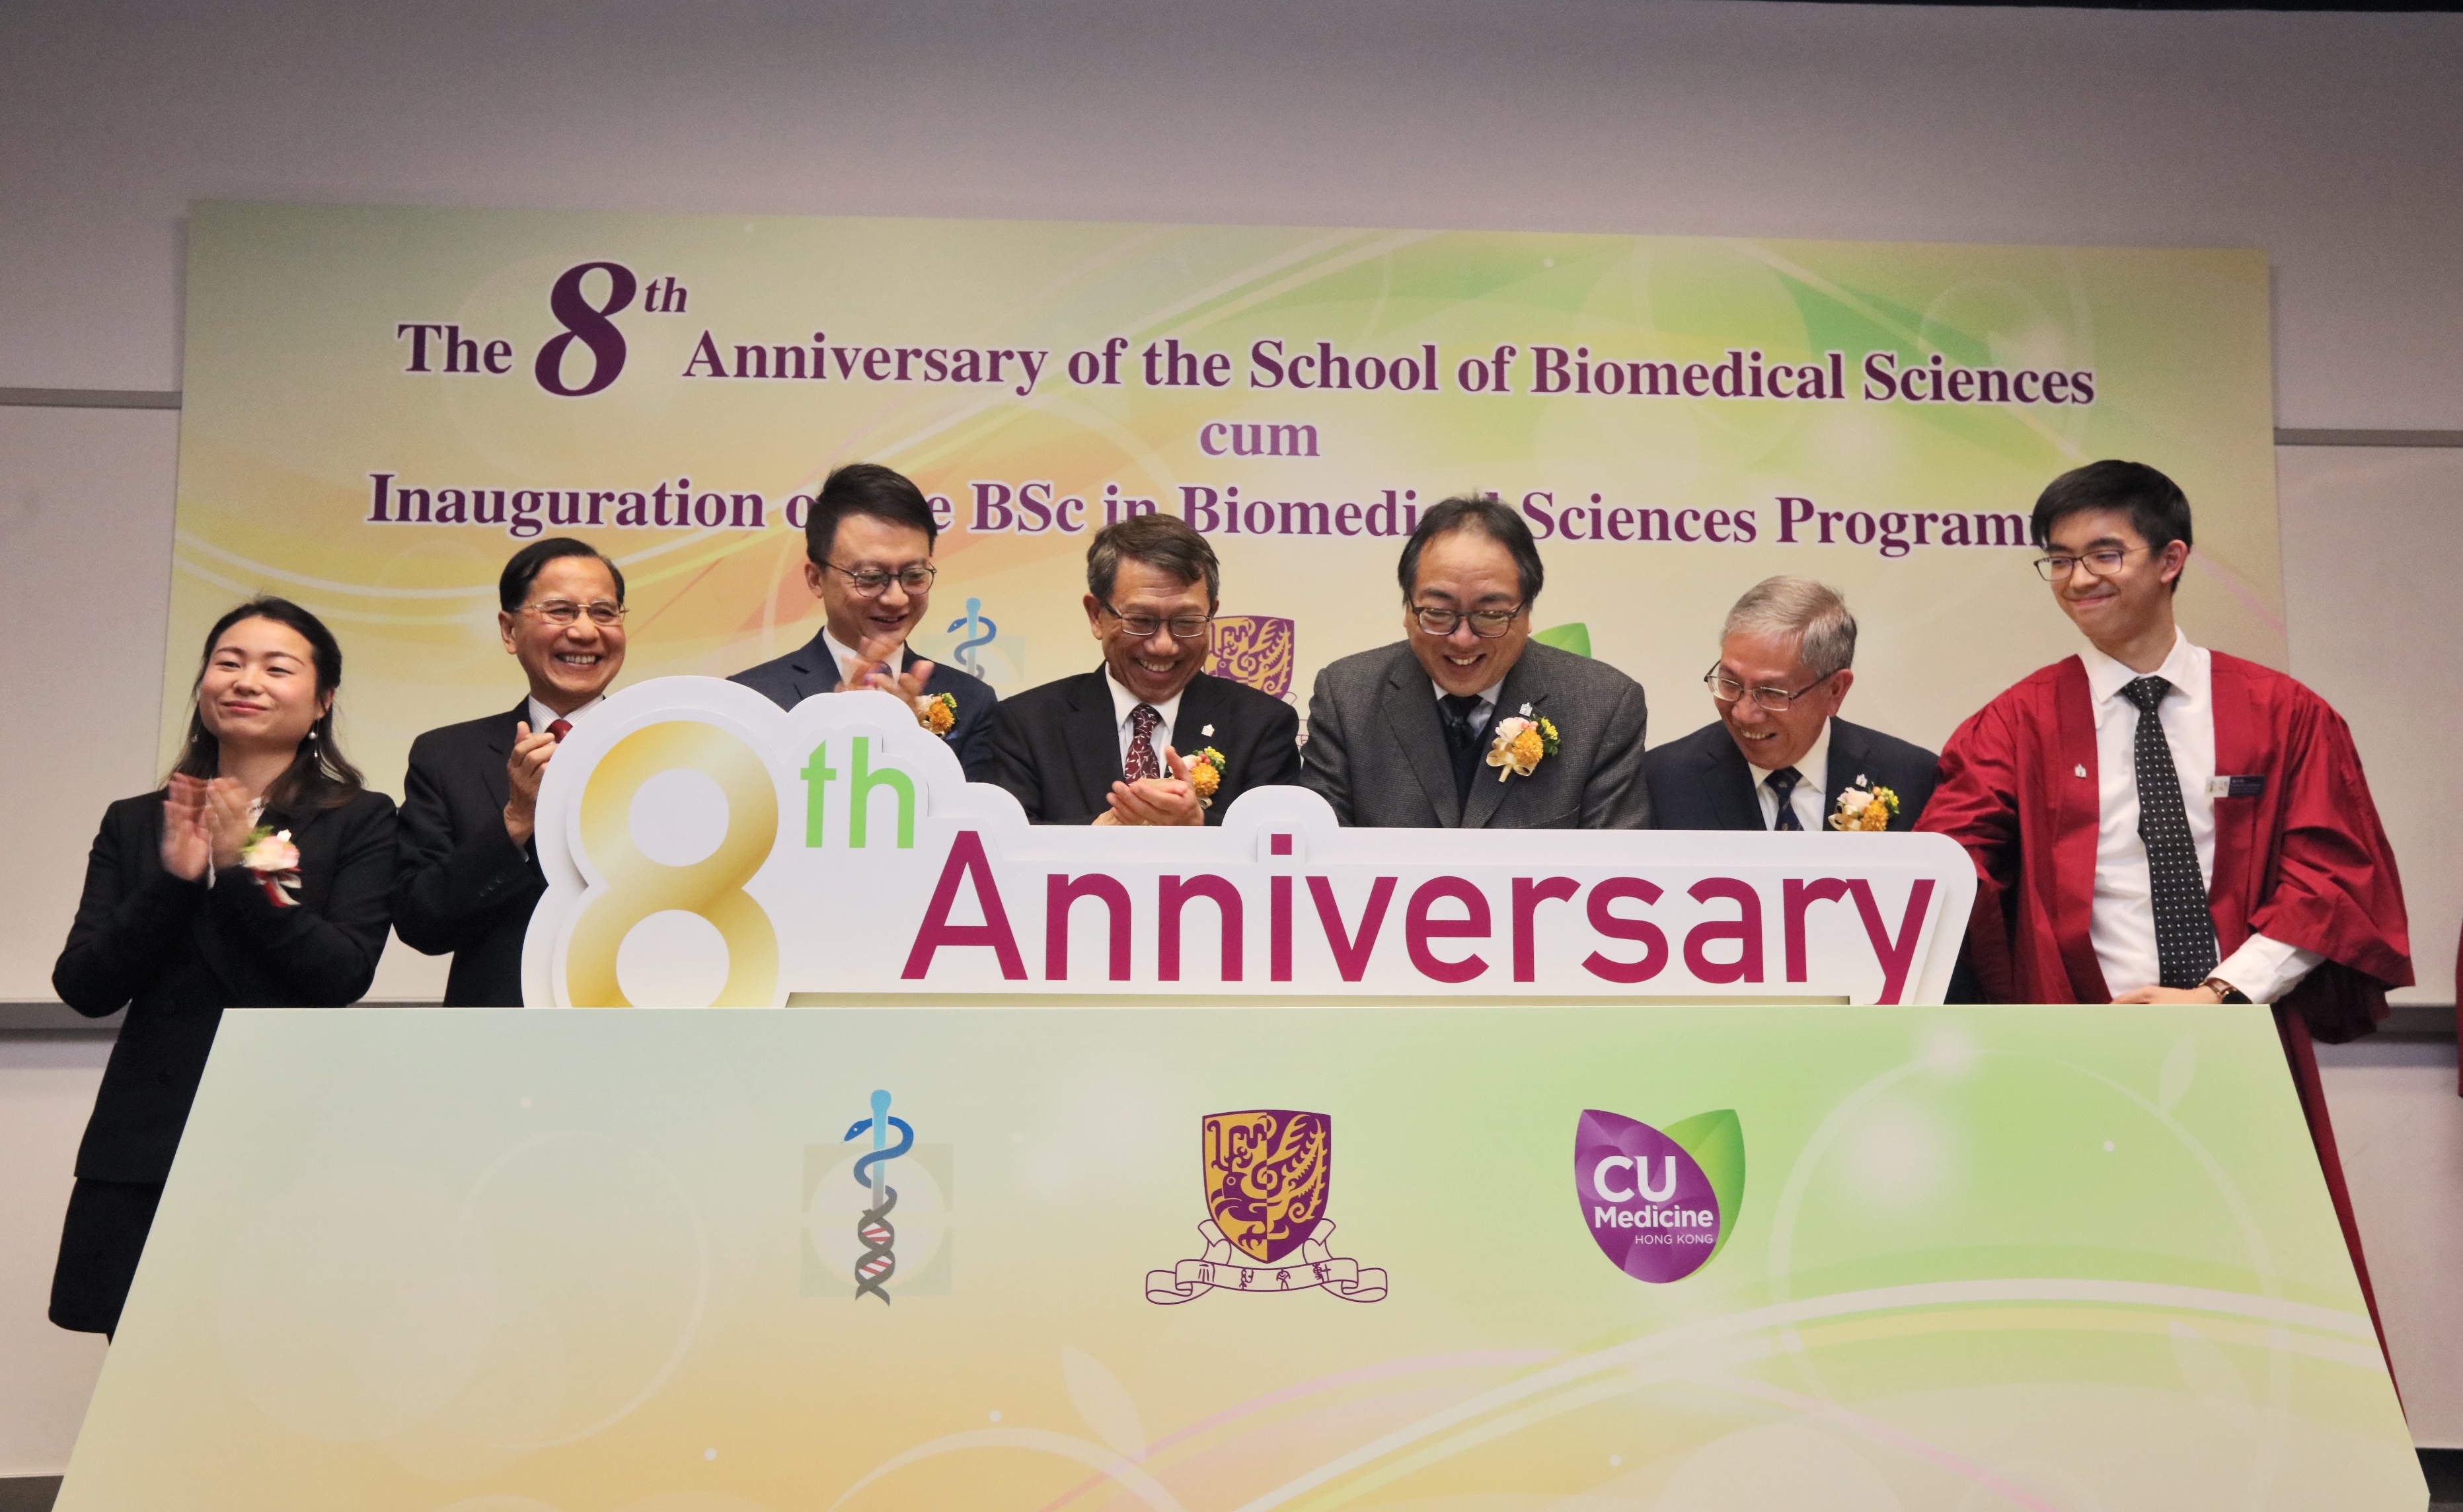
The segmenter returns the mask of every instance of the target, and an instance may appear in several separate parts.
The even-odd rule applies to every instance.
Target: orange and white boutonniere
[[[241,852],[241,862],[275,907],[291,907],[298,904],[294,894],[299,885],[300,855],[288,830],[276,832],[269,826],[260,826],[251,832],[249,843]]]
[[[957,703],[953,694],[945,692],[918,700],[916,710],[920,727],[934,734],[946,738],[954,727],[957,716]]]
[[[1514,775],[1530,776],[1543,757],[1556,755],[1561,747],[1558,730],[1548,719],[1534,716],[1531,704],[1523,704],[1520,714],[1499,721],[1486,763],[1499,769],[1499,782]]]
[[[1219,791],[1227,759],[1220,751],[1210,746],[1186,758],[1192,789],[1203,806],[1210,808],[1212,798]]]
[[[1860,774],[1853,785],[1843,790],[1828,822],[1831,830],[1845,832],[1884,832],[1900,809],[1900,800],[1891,788],[1872,785],[1868,777]]]

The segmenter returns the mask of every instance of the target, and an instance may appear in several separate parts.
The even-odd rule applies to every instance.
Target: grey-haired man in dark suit
[[[1838,592],[1809,580],[1780,575],[1757,583],[1733,605],[1723,628],[1720,660],[1705,677],[1721,718],[1648,753],[1645,764],[1656,828],[1821,831],[1850,802],[1861,812],[1873,789],[1889,788],[1899,802],[1885,829],[1910,830],[1935,786],[1935,754],[1903,740],[1837,717],[1851,685],[1858,625]]]
[[[1532,606],[1542,588],[1543,571],[1530,530],[1517,514],[1490,496],[1448,498],[1423,514],[1398,563],[1406,640],[1341,659],[1320,670],[1312,692],[1301,781],[1326,799],[1344,824],[1379,827],[1541,828],[1646,828],[1650,824],[1649,799],[1641,774],[1646,717],[1643,688],[1613,667],[1530,641]],[[1502,758],[1499,725],[1515,717],[1549,723],[1558,748],[1523,771]]]

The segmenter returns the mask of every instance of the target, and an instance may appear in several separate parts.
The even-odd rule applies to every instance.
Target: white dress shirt
[[[1790,804],[1803,831],[1821,832],[1826,826],[1822,804],[1827,789],[1827,754],[1830,731],[1827,718],[1811,748],[1793,764],[1801,778],[1790,793]],[[1755,775],[1755,790],[1766,831],[1776,829],[1778,816],[1778,794],[1768,782],[1771,773],[1758,767],[1750,767]]]
[[[2121,692],[2139,673],[2090,646],[2078,653],[2087,676],[2095,717],[2099,788],[2099,831],[2090,933],[2107,986],[2115,996],[2161,983],[2147,855],[2138,832],[2135,743],[2140,712]],[[2201,876],[2212,888],[2216,827],[2210,779],[2216,775],[2211,655],[2176,630],[2176,643],[2154,673],[2172,685],[2157,710],[2177,774]],[[2312,952],[2255,934],[2211,974],[2232,984],[2256,1002],[2270,1003],[2288,992],[2324,958]]]
[[[1122,685],[1106,668],[1105,679],[1116,712],[1118,744],[1123,772],[1127,771],[1127,759],[1134,734],[1133,717],[1135,710],[1143,701]],[[1183,694],[1176,693],[1168,699],[1152,706],[1161,717],[1150,738],[1159,775],[1167,778],[1172,774],[1164,756],[1165,749],[1171,745],[1174,724]]]
[[[545,733],[556,719],[562,718],[575,725],[604,701],[604,694],[593,698],[568,714],[559,715],[534,696],[528,700],[529,722],[533,734]]]

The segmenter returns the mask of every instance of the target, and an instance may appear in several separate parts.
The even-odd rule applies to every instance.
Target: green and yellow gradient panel
[[[2426,1494],[2268,1019],[2236,1008],[1452,1008],[235,1012],[228,1019],[59,1505],[390,1512],[794,1512],[899,1508],[1941,1509],[2419,1508]],[[1330,1139],[1323,1250],[1384,1274],[1382,1300],[1349,1301],[1319,1287],[1149,1302],[1149,1280],[1207,1252],[1207,1115],[1256,1108],[1319,1115]],[[1707,1264],[1666,1285],[1635,1280],[1595,1244],[1574,1147],[1586,1109],[1683,1132],[1699,1114],[1733,1114],[1715,1170],[1724,1242]],[[857,1177],[877,1090],[895,1119],[888,1302],[857,1293],[870,1188]]]

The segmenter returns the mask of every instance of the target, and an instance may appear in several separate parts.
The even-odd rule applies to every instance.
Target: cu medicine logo
[[[1577,1122],[1575,1185],[1588,1233],[1607,1259],[1635,1280],[1657,1284],[1678,1281],[1700,1269],[1723,1247],[1740,1209],[1745,1174],[1745,1155],[1739,1121],[1732,1110],[1706,1111],[1661,1130],[1625,1115],[1594,1109],[1584,1111]]]

